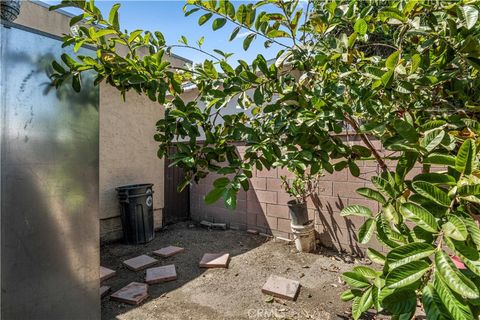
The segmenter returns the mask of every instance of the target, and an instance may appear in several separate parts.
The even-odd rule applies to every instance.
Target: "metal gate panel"
[[[61,54],[71,49],[62,49],[59,40],[15,27],[0,25],[2,38],[1,49],[1,112],[1,293],[1,319],[100,319],[99,280],[98,164],[98,88],[93,86],[93,77],[83,77],[83,88],[81,93],[75,93],[67,83],[57,91],[49,85],[48,71],[53,59],[59,59]],[[92,55],[93,51],[81,48],[79,54]]]

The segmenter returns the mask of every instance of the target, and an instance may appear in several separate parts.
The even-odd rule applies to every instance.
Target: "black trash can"
[[[125,243],[130,244],[141,244],[146,243],[154,239],[155,234],[154,231],[153,208],[153,184],[136,184],[117,187],[116,189],[121,208],[121,217]]]

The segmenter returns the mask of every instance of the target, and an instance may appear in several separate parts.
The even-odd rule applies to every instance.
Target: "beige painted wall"
[[[106,241],[121,238],[122,234],[118,203],[116,195],[115,187],[127,184],[144,183],[154,183],[154,204],[155,226],[160,228],[162,219],[162,210],[164,206],[164,161],[157,157],[157,144],[153,138],[156,122],[163,117],[163,107],[157,103],[149,101],[145,96],[140,96],[134,92],[128,93],[124,103],[118,90],[103,84],[100,88],[100,211],[100,232],[102,240]]]
[[[128,94],[125,103],[119,93],[108,85],[102,84],[100,88],[100,182],[99,187],[100,210],[99,215],[101,241],[108,241],[122,238],[121,222],[119,216],[119,207],[116,195],[115,187],[127,184],[142,183],[154,183],[154,208],[155,226],[160,228],[162,220],[162,211],[164,207],[164,161],[157,158],[157,145],[153,138],[156,122],[163,117],[163,107],[157,103],[152,102],[147,98],[132,92]],[[28,1],[22,1],[21,13],[15,23],[58,36],[68,33],[70,29],[69,24],[70,17],[62,12],[50,12],[46,6]],[[185,64],[186,61],[174,56],[168,56],[169,61],[176,66]]]

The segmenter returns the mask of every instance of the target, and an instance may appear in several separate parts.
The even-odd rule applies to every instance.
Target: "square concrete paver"
[[[100,297],[102,298],[110,291],[111,287],[107,286],[101,286],[100,289]]]
[[[229,254],[227,253],[205,253],[200,262],[199,265],[202,268],[226,268],[228,267],[229,259]]]
[[[172,281],[177,279],[176,268],[175,270],[175,265],[171,264],[173,265],[159,266],[161,267],[150,268],[146,270],[146,275],[145,282],[148,284],[154,284],[163,282]]]
[[[181,252],[183,252],[185,249],[181,247],[173,246],[169,246],[162,248],[153,252],[154,255],[157,255],[163,257],[169,257]]]
[[[146,255],[140,255],[140,256],[123,261],[123,264],[127,266],[130,270],[137,271],[145,269],[155,264],[158,260]]]
[[[100,280],[101,282],[112,277],[116,275],[116,271],[110,269],[102,266],[100,266]]]
[[[271,275],[263,287],[262,290],[263,293],[284,299],[294,301],[299,293],[300,283],[297,281],[273,275]]]
[[[131,282],[131,283],[117,291],[110,296],[111,299],[125,303],[135,305],[139,304],[148,298],[148,284],[135,282]]]

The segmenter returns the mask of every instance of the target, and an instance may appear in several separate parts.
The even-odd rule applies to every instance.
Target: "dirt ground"
[[[342,272],[350,270],[359,261],[347,256],[340,256],[324,250],[314,254],[297,253],[293,245],[266,239],[262,236],[249,234],[243,231],[227,230],[210,230],[199,227],[193,227],[187,223],[181,223],[169,227],[156,234],[155,240],[145,245],[130,246],[117,243],[103,246],[101,252],[101,262],[103,266],[117,270],[117,275],[102,284],[112,286],[112,293],[133,281],[144,282],[145,271],[134,272],[127,269],[122,265],[122,261],[143,254],[148,254],[164,246],[173,245],[184,247],[186,251],[168,258],[160,258],[157,265],[176,264],[178,280],[149,286],[149,299],[141,305],[135,307],[110,300],[108,294],[102,301],[102,319],[156,319],[181,320],[264,319],[349,319],[349,303],[342,302],[339,298],[340,293],[347,288],[338,280]],[[276,299],[272,302],[260,289],[271,274],[301,281],[300,294],[295,302]],[[205,252],[230,252],[231,258],[228,269],[199,269],[198,263]]]

